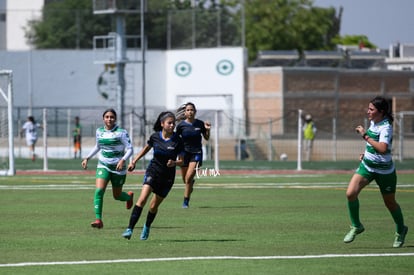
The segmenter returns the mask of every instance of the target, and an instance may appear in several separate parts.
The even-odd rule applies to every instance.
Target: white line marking
[[[24,262],[20,263],[0,264],[0,267],[11,267],[34,266],[66,265],[73,265],[96,264],[119,263],[146,262],[176,261],[205,260],[257,260],[302,259],[329,258],[339,258],[362,257],[401,257],[414,256],[414,253],[383,253],[381,254],[333,254],[313,255],[291,256],[211,256],[189,257],[154,258],[134,259],[101,260],[83,261],[74,261],[52,262]]]
[[[298,182],[286,183],[273,183],[270,182],[266,183],[224,183],[198,183],[196,188],[203,189],[221,188],[224,189],[266,189],[273,188],[278,189],[282,188],[299,189],[323,189],[342,188],[346,188],[347,183],[336,182],[318,183],[302,183]],[[95,189],[95,185],[91,184],[81,184],[76,183],[72,184],[47,184],[25,185],[0,185],[0,190],[78,190]],[[403,189],[414,187],[414,184],[399,184],[400,191],[406,191]],[[123,188],[140,188],[142,184],[125,184]],[[181,184],[176,184],[173,188],[182,189],[185,187]],[[373,189],[377,189],[377,185],[373,185],[367,188]]]

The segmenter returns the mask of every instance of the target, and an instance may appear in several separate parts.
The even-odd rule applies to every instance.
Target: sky
[[[341,5],[343,8],[340,33],[341,36],[348,35],[366,35],[371,43],[375,44],[379,48],[384,49],[388,49],[390,45],[399,42],[402,44],[414,44],[414,0],[314,0],[314,6],[325,7],[333,7],[338,11]]]

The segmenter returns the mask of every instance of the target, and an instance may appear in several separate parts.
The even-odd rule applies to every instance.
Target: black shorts
[[[203,154],[201,153],[195,153],[185,152],[182,167],[188,167],[189,163],[192,162],[198,162],[198,167],[200,167],[202,166]]]
[[[166,198],[172,188],[172,187],[174,183],[175,176],[172,178],[168,178],[154,177],[148,174],[145,174],[143,182],[143,186],[144,185],[146,184],[151,186],[152,190],[152,192],[158,195],[163,198]]]

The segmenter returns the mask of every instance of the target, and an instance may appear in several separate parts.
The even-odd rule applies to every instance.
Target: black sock
[[[134,205],[134,207],[131,213],[130,220],[129,219],[129,224],[128,228],[130,229],[134,229],[135,226],[139,219],[143,209],[142,207],[138,207],[137,205]]]
[[[149,227],[150,227],[155,218],[157,213],[151,213],[149,210],[148,212],[146,222],[146,226]]]

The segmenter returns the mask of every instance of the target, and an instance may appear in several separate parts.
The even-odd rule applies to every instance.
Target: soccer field
[[[392,248],[395,228],[391,217],[383,204],[380,194],[374,183],[361,193],[361,217],[366,229],[352,244],[344,244],[342,240],[350,225],[346,208],[345,189],[351,173],[315,173],[310,171],[303,173],[227,173],[224,169],[219,175],[198,178],[189,209],[181,209],[183,185],[179,177],[169,196],[161,206],[147,242],[138,239],[148,209],[147,205],[130,241],[120,237],[128,223],[130,211],[125,209],[124,203],[113,200],[110,190],[107,190],[104,203],[104,218],[105,227],[101,230],[91,228],[89,224],[94,218],[92,203],[94,191],[94,175],[90,173],[39,173],[9,177],[0,177],[0,213],[2,220],[0,227],[0,274],[84,274],[88,273],[111,274],[338,274],[405,274],[414,271],[414,245],[410,231],[414,229],[413,215],[414,203],[414,175],[410,173],[400,173],[397,198],[402,207],[409,230],[405,245],[399,249]],[[142,175],[138,173],[128,176],[125,189],[139,193]]]

